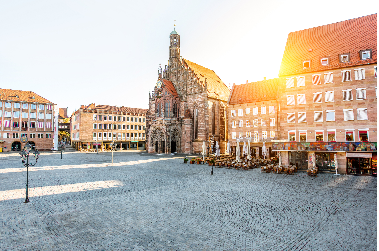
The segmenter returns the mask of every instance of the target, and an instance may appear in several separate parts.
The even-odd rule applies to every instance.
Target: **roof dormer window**
[[[371,50],[362,50],[364,51],[360,51],[360,56],[361,60],[364,60],[371,59]]]
[[[303,67],[304,69],[309,68],[310,68],[310,62],[308,59],[307,61],[303,61]]]
[[[343,63],[348,63],[350,60],[350,55],[348,54],[342,54],[338,55],[340,56],[340,62]]]
[[[321,58],[321,65],[325,66],[329,65],[329,58]]]

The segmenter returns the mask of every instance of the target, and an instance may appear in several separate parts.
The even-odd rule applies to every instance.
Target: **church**
[[[205,140],[207,147],[214,147],[216,140],[219,144],[221,153],[225,152],[227,136],[227,120],[226,111],[230,90],[215,73],[214,71],[185,59],[180,56],[180,36],[175,29],[170,34],[169,59],[168,64],[163,69],[159,66],[158,73],[158,79],[153,90],[149,95],[149,108],[146,117],[147,149],[149,153],[173,153],[198,154],[202,152],[202,145]]]

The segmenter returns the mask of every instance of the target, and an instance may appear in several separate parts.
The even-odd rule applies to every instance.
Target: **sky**
[[[167,64],[169,55],[169,35],[176,24],[176,31],[181,35],[181,57],[213,70],[227,86],[277,77],[288,34],[292,32],[346,20],[376,13],[376,1],[360,0],[359,5],[363,8],[357,8],[357,1],[313,1],[308,3],[298,0],[234,1],[212,0],[171,1],[167,0],[156,1],[94,0],[38,0],[32,1],[0,0],[0,88],[33,91],[61,107],[68,107],[69,114],[82,105],[95,104],[148,108],[148,94],[155,86],[159,64],[163,67]]]

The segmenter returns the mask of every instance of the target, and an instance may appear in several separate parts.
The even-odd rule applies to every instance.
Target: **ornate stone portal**
[[[158,72],[158,80],[153,92],[149,94],[149,109],[147,115],[147,144],[149,153],[170,153],[174,152],[183,153],[200,153],[202,150],[202,142],[211,140],[218,141],[221,147],[221,152],[225,151],[227,132],[226,108],[230,90],[213,71],[185,59],[180,56],[180,36],[175,30],[170,34],[169,63],[163,70],[160,66]]]

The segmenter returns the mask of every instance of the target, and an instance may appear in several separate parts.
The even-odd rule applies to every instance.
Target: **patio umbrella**
[[[219,157],[220,155],[220,149],[218,141],[216,141],[216,156]]]
[[[281,152],[279,152],[279,166],[283,165],[282,164]]]
[[[250,161],[251,159],[250,144],[250,138],[248,139],[247,150],[247,157]]]
[[[203,141],[202,149],[203,161],[205,160],[206,150],[206,143],[207,142]]]
[[[247,155],[246,141],[245,143],[244,141],[243,150],[243,155]]]
[[[265,142],[263,142],[262,152],[264,157],[265,160],[266,158],[266,149]]]
[[[339,175],[338,172],[338,165],[337,158],[337,154],[334,154],[334,160],[335,166],[336,174],[333,175]]]
[[[229,140],[227,143],[227,147],[226,152],[229,156],[230,155],[230,151],[231,153],[230,149],[231,151],[230,146]]]
[[[239,143],[239,139],[237,139],[236,152],[236,161],[239,162],[240,162],[240,150]]]

